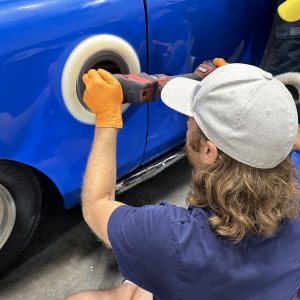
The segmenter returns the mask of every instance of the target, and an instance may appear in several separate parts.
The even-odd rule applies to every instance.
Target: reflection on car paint
[[[192,72],[203,60],[219,56],[226,58],[232,56],[242,43],[244,47],[234,59],[259,65],[269,33],[275,7],[274,1],[256,0],[250,2],[215,0],[205,1],[191,0],[187,1],[179,0],[168,1],[164,0],[147,1],[135,0],[126,1],[116,0],[89,1],[83,0],[65,1],[31,1],[18,0],[1,3],[0,33],[3,47],[0,48],[1,69],[0,74],[1,103],[0,118],[0,157],[29,165],[41,171],[53,181],[63,196],[66,208],[78,203],[83,173],[93,136],[94,126],[84,124],[72,117],[65,105],[62,96],[61,85],[62,71],[69,56],[78,44],[94,35],[111,34],[126,40],[135,50],[140,61],[142,71],[150,73],[164,73],[170,75]],[[186,126],[186,119],[178,113],[171,111],[158,100],[148,105],[137,106],[133,104],[124,114],[124,129],[120,131],[117,151],[118,177],[121,178],[142,164],[150,161],[184,142]]]

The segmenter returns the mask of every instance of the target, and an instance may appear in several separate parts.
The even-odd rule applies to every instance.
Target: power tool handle
[[[123,91],[123,103],[140,104],[150,102],[156,99],[161,94],[161,90],[167,82],[173,78],[179,77],[183,77],[196,80],[199,80],[199,77],[196,73],[184,74],[176,76],[169,76],[162,74],[153,75],[149,75],[145,73],[141,73],[137,74],[112,74],[120,83]]]
[[[194,73],[189,73],[187,74],[178,75],[174,76],[170,76],[170,79],[177,78],[177,77],[181,77],[190,79],[199,81],[200,79],[198,74]]]
[[[123,103],[142,104],[154,100],[156,97],[155,89],[158,90],[158,83],[152,76],[145,73],[141,73],[137,74],[112,74],[120,83],[123,91]]]
[[[123,92],[123,103],[141,104],[149,102],[154,100],[160,95],[163,88],[167,82],[173,78],[182,77],[200,81],[217,68],[211,61],[206,61],[199,65],[193,73],[184,74],[173,76],[169,76],[162,74],[148,75],[147,73],[131,74],[114,74],[113,76],[120,82]]]

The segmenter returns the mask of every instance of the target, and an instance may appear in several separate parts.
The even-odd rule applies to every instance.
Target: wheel
[[[29,241],[34,232],[40,217],[41,209],[41,188],[35,174],[30,168],[18,163],[5,160],[0,160],[0,254],[1,258],[0,263],[0,272],[2,272],[16,257],[24,248]]]

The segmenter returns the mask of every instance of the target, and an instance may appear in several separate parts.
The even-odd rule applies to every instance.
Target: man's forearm
[[[113,128],[96,128],[91,152],[88,161],[84,181],[82,196],[83,205],[86,203],[92,203],[103,200],[115,200],[116,171],[116,151],[117,129]]]
[[[86,222],[94,232],[106,245],[110,246],[108,234],[108,224],[110,217],[116,208],[125,204],[115,201],[116,171],[116,154],[117,128],[123,128],[122,113],[122,105],[123,97],[122,88],[119,82],[109,73],[102,69],[95,70],[91,68],[82,78],[86,88],[83,97],[86,104],[95,115],[95,124],[96,128],[92,148],[87,165],[83,184],[82,199],[82,206],[83,216]]]

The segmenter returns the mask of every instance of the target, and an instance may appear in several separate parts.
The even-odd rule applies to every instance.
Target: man
[[[119,265],[120,272],[129,280],[115,289],[80,293],[67,299],[136,299],[161,299],[165,300],[182,299],[232,299],[265,299],[280,300],[292,299],[300,286],[300,237],[299,190],[293,165],[289,156],[297,133],[297,113],[293,99],[284,85],[267,73],[257,67],[241,64],[221,66],[200,82],[182,78],[173,79],[163,88],[162,99],[170,107],[189,116],[186,147],[187,155],[194,169],[191,190],[186,198],[190,208],[186,209],[165,203],[137,208],[115,201],[116,165],[116,148],[117,130],[122,127],[122,91],[119,83],[105,70],[91,70],[82,77],[87,88],[84,97],[87,104],[96,115],[96,125],[95,136],[85,175],[82,197],[82,205],[84,218],[94,232],[107,246],[112,247]]]

